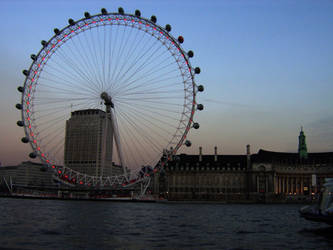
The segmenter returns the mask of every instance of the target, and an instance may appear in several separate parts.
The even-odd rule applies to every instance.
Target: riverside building
[[[321,153],[308,153],[304,133],[302,129],[299,136],[299,145],[297,153],[292,153],[274,152],[260,149],[257,154],[251,154],[249,145],[247,145],[246,154],[242,155],[218,155],[216,146],[213,155],[203,155],[201,146],[198,155],[190,155],[182,154],[174,156],[165,168],[165,172],[156,175],[154,181],[155,182],[154,189],[163,196],[171,200],[217,200],[272,201],[290,199],[295,199],[302,200],[309,199],[318,194],[326,177],[333,177],[333,152]]]
[[[60,185],[54,181],[53,171],[46,166],[40,163],[30,162],[32,161],[27,161],[15,166],[4,166],[0,167],[0,193],[3,192],[13,191],[18,192],[27,188],[31,190],[44,190],[57,189]]]

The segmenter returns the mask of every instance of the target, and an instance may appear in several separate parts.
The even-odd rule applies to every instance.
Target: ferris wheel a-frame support
[[[101,95],[101,99],[104,100],[104,103],[106,107],[106,117],[105,128],[105,132],[103,140],[103,151],[105,155],[107,153],[106,148],[107,138],[108,134],[107,131],[109,127],[109,122],[111,122],[111,128],[113,132],[112,134],[111,143],[113,143],[113,137],[115,142],[120,163],[122,167],[124,172],[124,176],[127,182],[128,182],[128,174],[126,168],[124,164],[123,155],[119,138],[119,134],[118,127],[115,121],[115,117],[113,113],[112,109],[114,109],[114,104],[113,104],[111,96],[109,95],[105,92],[104,91]],[[103,157],[102,169],[104,169],[105,165],[105,157]]]

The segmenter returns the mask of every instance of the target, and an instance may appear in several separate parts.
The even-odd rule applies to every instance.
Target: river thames
[[[261,205],[255,204],[247,205],[225,204],[185,204],[179,203],[173,204],[151,203],[75,201],[14,199],[0,198],[0,249],[333,249],[333,227],[323,224],[306,221],[298,216],[298,210],[303,205]]]

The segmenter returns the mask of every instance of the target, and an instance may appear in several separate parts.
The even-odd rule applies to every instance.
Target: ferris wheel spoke
[[[144,43],[143,40],[146,35],[146,33],[145,32],[140,32],[140,31],[141,30],[137,29],[137,35],[141,36],[140,37],[137,42],[136,40],[135,40],[131,42],[133,48],[129,49],[128,53],[125,58],[124,63],[121,68],[121,70],[125,70],[120,77],[117,78],[119,79],[123,79],[126,74],[135,64],[133,64],[133,63],[126,68],[126,64],[128,64],[130,60],[128,60],[133,54],[134,56],[136,52],[138,53],[140,52],[137,52],[140,47],[140,45],[144,44],[144,47],[149,45],[147,44],[149,43]],[[108,90],[110,90],[115,87],[117,82],[115,81],[114,80],[110,86],[109,86]],[[138,51],[142,51],[144,50],[142,47],[142,49]],[[141,56],[137,55],[137,59],[138,58]],[[138,32],[142,33],[140,34],[138,34]],[[111,80],[112,79],[108,80],[111,81]],[[109,77],[110,79],[110,76]]]
[[[165,58],[161,57],[168,51],[166,50],[162,51],[160,54],[154,55],[158,50],[159,52],[160,48],[156,48],[150,55],[146,57],[145,61],[140,65],[132,76],[131,78],[127,79],[126,83],[127,82],[140,72],[143,72],[138,76],[143,76],[147,77],[161,71],[161,70],[166,68],[171,65],[175,63],[174,62],[170,63],[161,66],[160,63],[157,63],[159,59],[161,62],[161,64],[167,63],[166,62],[166,60],[162,60]],[[153,67],[149,68],[148,67],[148,66],[152,64],[154,64]],[[137,80],[135,79],[133,80],[130,81],[132,82],[136,82]],[[143,71],[147,68],[148,68],[146,72]],[[174,72],[174,69],[171,71],[169,72]]]
[[[104,30],[103,35],[104,33],[103,40],[103,54],[102,52],[103,58],[103,76],[104,84],[108,85],[107,84],[106,71],[106,56],[107,52],[106,47],[107,42],[105,41],[107,41],[106,34],[106,27],[107,26],[103,25],[103,32]]]
[[[40,135],[45,134],[46,131],[48,135],[50,132],[51,134],[53,128],[59,128],[64,129],[64,124],[63,119],[60,119],[59,117],[56,119],[52,121],[54,122],[47,122],[43,127],[42,124],[43,126],[42,120],[41,123],[40,121],[41,125],[39,125],[39,130],[38,130]],[[47,123],[47,126],[45,126],[46,125]],[[41,139],[43,139],[42,137]]]
[[[100,71],[102,86],[102,90],[104,90],[106,82],[105,75],[105,62],[104,64],[105,58],[105,36],[104,37],[103,41],[104,41],[104,43],[102,42],[101,41],[100,29],[100,25],[98,25],[96,29],[97,29],[97,34],[96,38],[97,40],[98,46],[96,46],[96,50],[99,52],[98,57],[101,60],[96,60],[100,62],[100,66],[101,72]],[[103,32],[104,35],[106,34]]]
[[[40,144],[41,146],[45,146],[45,142],[51,142],[59,135],[64,133],[64,126],[55,126],[57,125],[61,122],[59,121],[58,121],[55,123],[51,126],[50,125],[48,130],[44,125],[41,129],[43,130],[39,130],[37,134],[35,135],[39,138]],[[38,125],[37,128],[40,128]]]
[[[162,84],[161,86],[152,88],[151,85],[153,84],[147,83],[148,86],[144,86],[144,84],[139,84],[129,89],[119,90],[118,92],[114,92],[113,91],[115,98],[119,98],[126,97],[133,95],[138,95],[141,93],[143,94],[148,93],[145,95],[151,95],[153,94],[157,95],[156,89],[161,95],[164,91],[164,96],[166,92],[173,93],[174,93],[180,90],[184,91],[184,87],[179,83],[173,83],[168,86]]]
[[[119,60],[117,55],[119,54],[119,37],[122,35],[119,35],[121,26],[116,26],[114,29],[116,30],[116,34],[114,34],[114,38],[111,42],[113,43],[110,60],[111,61],[111,65],[114,67],[110,68],[109,79],[110,84],[108,85],[109,89],[116,84],[117,84],[114,79],[114,75],[118,67],[118,60]],[[113,34],[110,34],[111,38],[113,37]]]
[[[158,50],[159,52],[160,48],[158,46],[150,55],[146,56],[145,60],[141,65],[135,73],[136,74],[140,72],[144,71],[144,69],[153,64],[153,67],[149,70],[147,72],[141,73],[145,75],[148,74],[152,74],[149,72],[154,71],[156,72],[158,70],[156,66],[158,65],[157,61],[161,59],[161,63],[165,63],[165,58],[161,57],[166,54],[167,50],[163,50],[160,54],[156,55],[155,55]],[[121,78],[118,79],[123,79],[124,77],[124,75],[123,74]],[[116,78],[117,80],[115,81],[120,82],[122,82]]]
[[[60,75],[62,76],[61,80],[62,79],[74,86],[81,86],[88,89],[94,90],[95,88],[90,85],[93,85],[93,81],[87,76],[89,75],[81,74],[77,74],[76,70],[75,72],[69,70],[69,68],[65,67],[64,68],[62,64],[56,60],[55,60],[51,63],[47,64],[47,68],[51,69],[55,72],[53,73],[48,73],[52,75],[52,78],[60,78],[59,74]],[[70,53],[74,54],[75,49],[69,49]],[[85,68],[83,67],[82,66],[83,71],[87,72]],[[71,43],[69,43],[70,47]],[[81,79],[81,81],[78,80]]]
[[[51,151],[51,155],[52,153],[53,157],[55,157],[59,156],[61,153],[62,158],[61,156],[62,159],[63,155],[64,154],[62,145],[65,140],[65,139],[64,135],[63,137],[59,137],[59,140],[55,142],[54,146],[52,147],[53,149],[53,151]]]
[[[157,113],[161,114],[159,116],[162,118],[166,118],[171,119],[171,117],[178,117],[178,119],[175,118],[173,119],[179,121],[179,116],[180,118],[183,112],[183,111],[179,109],[178,110],[174,109],[170,109],[162,108],[158,106],[154,105],[155,106],[143,105],[139,105],[135,103],[131,102],[126,102],[128,103],[122,103],[122,108],[131,109],[137,109],[142,111],[142,110],[150,114],[154,112],[157,112],[156,110],[158,109],[160,111]]]
[[[126,124],[128,124],[139,133],[140,140],[144,141],[147,140],[150,142],[153,142],[154,140],[153,136],[150,134],[146,135],[148,134],[146,133],[148,130],[160,136],[160,133],[156,131],[157,130],[150,127],[151,126],[150,121],[146,119],[141,121],[143,123],[138,123],[137,121],[141,119],[141,117],[137,115],[138,116],[132,116],[134,115],[130,112],[124,112],[120,110],[117,111],[121,114],[120,115],[127,121],[123,123]],[[155,143],[151,143],[154,145],[155,145]]]
[[[97,81],[96,82],[96,83],[90,79],[78,64],[78,63],[71,59],[71,58],[61,51],[60,50],[58,59],[59,59],[65,63],[67,67],[73,71],[77,77],[78,77],[88,82],[97,88],[98,88]]]
[[[123,112],[118,111],[120,116],[124,120],[123,125],[124,123],[128,131],[130,131],[129,134],[133,134],[135,136],[132,136],[133,140],[136,140],[136,144],[138,144],[137,151],[141,152],[139,151],[145,150],[145,148],[152,148],[156,150],[154,151],[160,152],[161,148],[161,145],[157,145],[152,136],[145,133],[144,132],[143,127],[142,125],[135,122],[130,116]],[[144,143],[149,147],[146,147],[142,146],[142,142],[146,142]],[[132,131],[134,130],[135,132]]]
[[[41,107],[36,107],[33,113],[36,117],[38,119],[44,119],[47,121],[53,122],[54,121],[53,118],[54,116],[58,116],[54,119],[61,119],[65,116],[68,116],[73,108],[78,108],[82,107],[83,108],[87,106],[85,103],[78,103],[80,104],[62,105],[56,105],[58,106],[50,105],[46,106],[44,105]]]
[[[45,108],[45,106],[43,106],[40,108],[36,108],[34,111],[35,115],[37,113],[44,113],[49,114],[51,111],[54,115],[54,112],[62,112],[66,109],[71,108],[66,104],[67,105],[61,104],[63,105],[56,105],[58,106],[50,105],[49,106]]]
[[[128,135],[128,137],[120,137],[121,145],[125,145],[126,149],[128,149],[127,153],[125,155],[125,161],[127,166],[130,166],[133,162],[137,165],[139,165],[139,163],[138,159],[133,156],[138,154],[136,148],[133,147],[134,143],[132,140],[135,138],[135,134],[133,135],[131,130],[128,130],[126,123],[121,129],[125,131],[126,131],[126,135]],[[143,161],[142,155],[140,153],[140,161]]]
[[[146,50],[142,50],[138,55],[132,62],[128,67],[124,74],[123,74],[121,78],[123,80],[119,83],[115,83],[118,84],[118,87],[124,83],[126,83],[134,76],[139,72],[142,65],[148,60],[149,60],[149,52],[155,47],[159,44],[157,43],[159,42],[155,41],[151,43],[153,44],[146,43],[145,46],[145,47],[151,45]],[[125,77],[128,73],[129,75],[126,79]],[[131,73],[130,73],[133,69],[135,71]],[[141,62],[139,62],[143,60],[145,61]]]
[[[95,33],[93,33],[93,30],[89,30],[94,34],[90,36],[93,42],[94,48],[93,46],[96,60],[96,64],[99,70],[98,69],[98,74],[101,84],[101,90],[104,90],[105,88],[105,78],[103,62],[103,50],[102,52],[103,47],[101,44],[100,26],[98,24],[97,27],[95,29]]]
[[[156,134],[156,129],[158,129],[160,133],[161,132],[165,132],[164,133],[163,137],[169,135],[170,131],[165,128],[166,125],[174,129],[176,129],[173,125],[161,120],[154,117],[146,113],[141,112],[137,110],[133,111],[135,110],[128,109],[126,113],[131,114],[132,117],[136,117],[135,121],[136,120],[141,121],[144,125],[145,127],[150,128],[150,130],[146,131],[149,135],[150,132],[155,132],[156,135],[162,135],[159,133]],[[141,127],[140,124],[136,125],[142,128],[143,124]],[[153,121],[157,121],[155,123],[151,122]],[[134,120],[133,118],[132,122],[135,123],[133,120]],[[144,131],[145,129],[143,128],[142,130]],[[152,130],[154,127],[155,129],[153,130]],[[147,119],[150,118],[151,120]],[[166,140],[168,139],[163,138]]]
[[[79,81],[75,81],[77,82],[73,84],[73,82],[66,79],[62,78],[59,76],[52,78],[54,77],[48,78],[50,77],[41,76],[40,79],[42,80],[44,80],[39,83],[42,86],[50,87],[50,89],[55,88],[59,88],[59,89],[63,88],[69,92],[77,91],[77,89],[79,89],[88,93],[95,93],[97,92],[96,88],[86,87],[85,84],[82,84],[82,86],[76,85],[80,82]],[[59,87],[55,87],[53,83],[54,83]],[[46,72],[46,74],[51,74],[47,72]],[[56,80],[57,77],[60,80]]]
[[[79,97],[84,97],[88,95],[88,96],[92,94],[91,93],[77,92],[73,91],[71,94],[66,91],[65,89],[55,88],[57,87],[53,88],[56,92],[57,90],[57,95],[60,96],[71,96],[69,95],[73,96],[73,95],[78,97],[81,96]],[[48,90],[41,90],[40,92],[41,94],[45,94],[48,95],[46,94],[52,95],[53,93]]]
[[[119,79],[122,79],[126,73],[124,71],[126,68],[126,64],[128,64],[128,58],[131,58],[131,55],[136,53],[134,52],[138,50],[139,44],[142,44],[142,39],[144,38],[145,34],[143,32],[138,41],[134,40],[135,39],[131,36],[132,34],[132,30],[134,29],[131,29],[130,33],[127,37],[126,42],[126,46],[124,47],[124,51],[126,47],[127,52],[126,55],[122,56],[121,55],[122,63],[120,69],[115,77],[115,82],[119,82]],[[138,35],[139,30],[137,30],[136,35]],[[127,48],[129,44],[132,47]]]
[[[139,100],[141,103],[147,103],[159,105],[168,105],[172,106],[183,107],[184,105],[182,104],[170,102],[160,101],[159,102],[143,99],[139,99]],[[128,101],[129,101],[133,100],[129,98]],[[135,99],[137,100],[138,100],[138,99]]]
[[[175,112],[172,114],[177,114],[177,117],[173,116],[171,116],[160,110],[157,113],[156,108],[151,108],[143,106],[139,107],[136,105],[131,104],[133,103],[128,103],[126,104],[128,108],[132,109],[136,112],[137,111],[146,111],[147,114],[154,114],[158,117],[160,117],[160,119],[165,118],[169,118],[167,119],[171,122],[178,122],[181,114],[181,112]]]
[[[124,60],[124,55],[123,57],[124,50],[126,46],[127,42],[128,44],[128,39],[125,39],[126,31],[125,27],[124,26],[122,31],[121,38],[121,39],[119,47],[117,51],[118,52],[116,57],[117,62],[113,71],[112,78],[116,84],[118,80],[117,77],[119,73],[120,70],[121,72],[121,67],[118,72],[118,69],[121,64],[122,60]]]
[[[172,93],[175,91],[173,90],[160,90],[159,88],[154,90],[152,89],[146,90],[146,89],[134,92],[129,92],[122,95],[122,96],[126,96],[147,95],[149,96],[150,95],[167,94]],[[157,91],[158,90],[160,91]]]
[[[162,133],[162,132],[167,136],[171,133],[170,128],[173,132],[174,131],[178,128],[169,123],[171,122],[162,120],[159,118],[154,117],[156,116],[149,115],[152,113],[148,112],[142,112],[137,109],[126,109],[127,111],[126,113],[132,114],[130,115],[137,118],[135,119],[145,124],[143,125],[151,128],[155,127],[154,132],[156,129]],[[174,120],[175,121],[179,122],[179,118]],[[179,116],[180,117],[180,113]]]
[[[144,86],[148,88],[148,87],[156,84],[160,84],[166,82],[170,80],[178,79],[178,77],[176,76],[169,76],[165,78],[161,78],[165,75],[168,75],[166,74],[158,76],[154,79],[150,79],[149,81],[145,81],[142,80],[148,77],[144,75],[140,76],[140,78],[133,80],[127,84],[128,85],[121,88],[119,88],[113,91],[117,94],[116,95],[120,94],[120,95],[125,92],[131,90],[135,90],[140,87]],[[132,85],[137,82],[137,85],[131,86]],[[146,82],[146,86],[145,83],[145,82]]]
[[[183,90],[183,86],[182,88],[178,88],[181,86],[180,83],[175,83],[171,82],[171,84],[164,84],[161,86],[157,86],[153,87],[151,86],[152,84],[147,83],[148,86],[147,87],[142,84],[138,85],[134,88],[128,89],[126,91],[119,93],[120,97],[123,96],[133,95],[137,94],[146,93],[154,93],[158,94],[158,93],[162,94],[172,92],[182,91]],[[116,97],[117,99],[117,94]]]
[[[174,68],[172,68],[167,72],[165,72],[161,74],[162,70],[166,70],[168,67],[173,66],[174,63],[171,63],[167,65],[160,65],[160,67],[158,68],[152,68],[147,71],[142,73],[139,78],[136,78],[130,82],[132,83],[137,82],[140,80],[155,76],[153,78],[147,81],[146,79],[145,81],[149,82],[155,79],[160,79],[165,76],[169,75],[172,73],[174,73]],[[175,75],[174,77],[179,77],[179,75]],[[157,72],[158,73],[159,73],[158,75],[154,76]],[[168,78],[171,77],[170,75]]]
[[[35,100],[36,104],[44,105],[48,105],[60,103],[65,102],[70,103],[74,103],[78,101],[85,101],[89,100],[89,98],[69,98],[71,97],[66,98],[62,97],[56,98],[48,98],[44,97],[46,98],[39,98]],[[47,104],[45,103],[46,101],[47,103]],[[80,102],[82,103],[84,102]]]
[[[108,53],[108,60],[107,77],[107,82],[109,83],[108,87],[109,85],[108,89],[114,84],[112,81],[111,74],[112,74],[113,56],[114,50],[116,46],[112,45],[116,42],[112,41],[114,36],[116,40],[118,36],[118,29],[115,30],[116,34],[112,34],[113,26],[114,25],[110,25],[108,31],[109,29],[108,35],[109,39],[108,44],[109,44]]]
[[[135,83],[135,80],[132,80],[135,76],[139,74],[144,68],[144,65],[150,60],[149,56],[146,56],[145,60],[137,67],[135,68],[133,73],[131,74],[126,78],[122,81],[121,82],[119,85],[120,87],[120,84],[127,83],[122,87],[126,88],[130,86],[134,81]],[[156,44],[157,43],[153,44],[156,45]],[[140,74],[141,76],[143,75],[141,74]]]
[[[93,58],[94,58],[90,44],[90,43],[86,37],[86,33],[83,37],[79,36],[78,37],[77,41],[78,41],[79,46],[74,46],[77,48],[79,47],[80,51],[78,51],[78,53],[84,64],[87,72],[91,77],[91,80],[89,77],[89,81],[96,89],[100,89],[101,83],[99,82],[97,68],[96,64],[94,64]],[[74,39],[70,39],[72,40],[74,45],[76,45],[76,41]],[[85,39],[85,43],[81,40]],[[71,51],[75,51],[77,50],[73,50]],[[86,44],[86,46],[83,45]]]
[[[38,121],[38,126],[32,126],[36,129],[37,128],[39,128],[39,133],[42,132],[43,132],[43,128],[44,128],[48,129],[47,128],[51,123],[51,125],[57,123],[63,122],[63,117],[58,117],[58,116],[56,117],[52,117],[49,119],[43,118],[45,119],[41,118],[37,118],[39,117],[34,118],[34,121]]]
[[[94,36],[93,34],[88,37],[87,36],[87,32],[84,32],[84,38],[86,39],[86,43],[91,56],[91,60],[92,60],[95,67],[94,67],[96,74],[95,73],[96,78],[95,79],[98,84],[99,89],[103,89],[103,84],[99,70],[100,69],[99,67],[96,49],[96,46],[94,42]],[[90,28],[90,32],[92,33],[92,31]],[[89,38],[90,36],[90,40]]]
[[[47,79],[43,78],[39,86],[40,89],[40,93],[54,95],[63,95],[82,96],[98,96],[96,90],[87,90],[83,88],[72,88],[72,86],[68,86],[66,89],[66,83],[63,87],[60,82],[60,84],[53,84],[55,83],[59,83],[58,81],[54,81],[52,80],[48,81]]]
[[[98,85],[96,80],[94,81],[91,79],[97,79],[96,72],[94,65],[91,62],[90,57],[88,54],[88,49],[83,47],[80,35],[77,40],[76,42],[76,39],[71,39],[71,41],[73,44],[70,51],[73,53],[74,57],[80,58],[79,59],[83,66],[82,68],[85,73],[86,71],[86,78],[88,78],[88,81],[86,81],[92,84],[92,86],[93,86],[98,89]],[[77,50],[80,49],[80,51]],[[75,55],[74,53],[75,51]]]
[[[164,105],[160,106],[153,105],[153,106],[146,104],[148,103],[142,104],[133,103],[130,101],[120,101],[120,100],[116,102],[119,102],[120,104],[124,104],[132,106],[132,105],[138,108],[144,107],[148,109],[155,110],[158,108],[158,110],[169,113],[170,114],[178,114],[183,111],[179,110],[181,109],[174,109],[174,106],[169,107],[169,106]]]

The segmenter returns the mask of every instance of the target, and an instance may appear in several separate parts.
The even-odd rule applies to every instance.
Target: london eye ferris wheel
[[[38,158],[46,165],[54,170],[59,179],[68,184],[94,186],[105,186],[126,185],[146,166],[158,171],[182,145],[190,146],[191,142],[186,137],[191,128],[199,129],[199,124],[194,121],[194,111],[203,109],[203,105],[196,102],[196,93],[204,90],[203,86],[195,83],[195,74],[200,74],[200,68],[191,66],[190,59],[195,54],[191,51],[185,51],[181,45],[185,39],[180,35],[177,40],[171,34],[171,25],[163,27],[156,24],[157,19],[154,15],[149,19],[141,17],[140,11],[136,10],[134,15],[125,13],[121,7],[117,13],[109,13],[104,7],[98,15],[90,15],[87,11],[83,18],[77,21],[70,19],[67,26],[62,29],[54,29],[54,35],[50,40],[41,42],[42,47],[36,55],[31,55],[32,63],[29,69],[22,72],[26,77],[23,85],[17,88],[22,93],[21,102],[15,106],[21,111],[21,120],[16,123],[24,128],[25,134],[21,141],[32,146],[31,158]],[[92,167],[102,169],[96,172],[80,171]],[[106,169],[121,169],[122,171],[107,171]],[[77,114],[84,114],[76,119]]]

